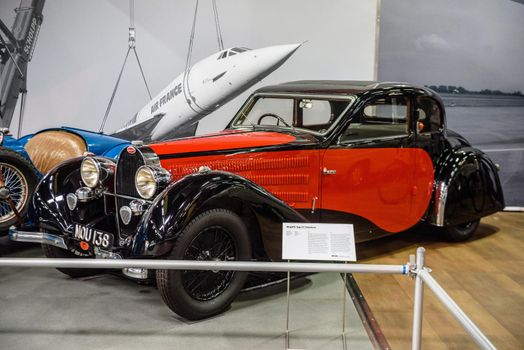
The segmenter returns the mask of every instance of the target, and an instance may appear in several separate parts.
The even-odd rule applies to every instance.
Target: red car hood
[[[296,140],[295,136],[275,132],[257,131],[250,132],[235,130],[229,130],[218,133],[176,140],[149,145],[157,155],[216,151],[234,149],[242,149],[281,145],[290,143]]]

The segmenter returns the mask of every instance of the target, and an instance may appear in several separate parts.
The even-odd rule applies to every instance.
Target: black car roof
[[[427,89],[409,83],[397,82],[358,81],[328,80],[304,80],[300,81],[295,81],[274,85],[266,86],[256,90],[256,94],[261,92],[266,93],[274,92],[283,93],[301,93],[324,94],[347,94],[358,95],[371,90],[398,88],[406,88],[419,89],[427,93]]]

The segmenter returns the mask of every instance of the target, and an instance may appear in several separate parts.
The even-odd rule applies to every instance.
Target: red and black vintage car
[[[353,223],[358,242],[405,230],[422,221],[440,228],[444,236],[455,241],[468,239],[477,228],[480,218],[502,209],[504,202],[496,167],[484,153],[472,147],[463,137],[447,129],[442,101],[433,91],[407,84],[366,82],[322,81],[300,81],[265,87],[254,92],[223,132],[144,146],[137,143],[124,149],[117,160],[92,156],[66,161],[46,175],[37,187],[33,200],[32,214],[42,233],[12,232],[12,239],[41,242],[48,257],[162,258],[208,260],[259,260],[280,259],[282,222],[309,222]],[[243,286],[247,275],[242,272],[156,270],[156,280],[164,300],[173,311],[188,319],[199,319],[221,312],[230,304]],[[90,274],[92,270],[60,269],[71,276]],[[146,278],[144,271],[125,270],[124,274]]]

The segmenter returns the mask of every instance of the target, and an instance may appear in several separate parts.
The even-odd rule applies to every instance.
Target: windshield
[[[352,96],[346,96],[339,99],[329,98],[324,98],[316,96],[267,96],[261,95],[253,98],[241,109],[231,124],[232,127],[242,127],[246,126],[253,127],[259,126],[283,128],[294,128],[301,129],[312,132],[316,134],[325,134],[347,110],[353,102],[355,98]]]
[[[229,56],[231,56],[242,53],[248,51],[252,50],[251,49],[244,47],[238,48],[240,47],[235,47],[228,50],[225,50],[218,54],[217,60],[219,60]]]

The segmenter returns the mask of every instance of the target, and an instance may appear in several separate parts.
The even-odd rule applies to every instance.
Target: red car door
[[[323,213],[335,213],[356,215],[389,232],[399,232],[412,226],[420,220],[426,210],[429,203],[433,181],[433,169],[431,160],[425,150],[409,147],[412,134],[410,130],[410,98],[400,95],[390,94],[375,99],[362,108],[360,112],[356,113],[350,123],[333,145],[324,152],[321,163],[321,207]]]

